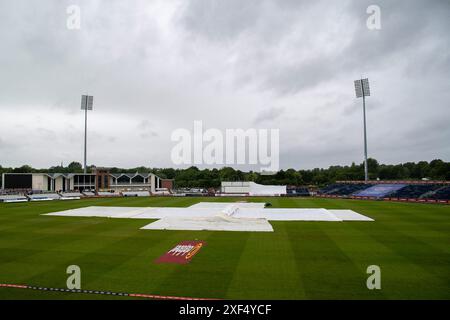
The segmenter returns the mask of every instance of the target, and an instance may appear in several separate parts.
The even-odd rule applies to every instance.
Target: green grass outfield
[[[348,200],[293,198],[248,198],[249,201],[269,201],[276,207],[295,207],[341,209],[351,209],[375,219],[375,222],[272,222],[275,233],[193,231],[155,231],[138,229],[152,220],[63,217],[43,216],[39,214],[86,206],[187,206],[202,201],[234,201],[242,198],[141,198],[99,199],[8,204],[0,204],[0,283],[25,284],[60,288],[65,287],[67,265],[78,264],[82,271],[82,289],[210,298],[249,299],[450,299],[450,205],[440,205]],[[153,261],[182,240],[205,240],[208,244],[186,265],[155,264]],[[46,292],[18,289],[0,288],[0,299],[95,299],[112,298],[107,296]],[[366,268],[370,265],[380,265],[382,274],[382,289],[370,291],[366,287]]]

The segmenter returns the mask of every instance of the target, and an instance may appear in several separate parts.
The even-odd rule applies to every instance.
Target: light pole
[[[367,140],[366,119],[365,98],[366,96],[370,96],[370,91],[369,82],[367,78],[366,79],[354,80],[356,96],[358,98],[363,98],[363,112],[364,134],[364,155],[365,159],[364,164],[365,180],[367,183],[368,179],[368,172],[367,151]]]
[[[82,95],[81,106],[81,110],[85,110],[85,123],[84,144],[84,174],[88,173],[87,172],[87,114],[88,110],[93,110],[93,96],[86,95]]]

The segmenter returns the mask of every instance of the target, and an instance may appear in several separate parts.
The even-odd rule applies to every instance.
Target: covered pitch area
[[[46,214],[52,216],[97,217],[139,219],[159,219],[141,228],[148,230],[195,230],[273,232],[273,228],[269,221],[326,221],[331,222],[354,221],[372,221],[374,220],[351,210],[329,210],[321,208],[265,208],[265,203],[248,203],[239,201],[234,203],[220,202],[201,202],[185,208],[155,207],[138,208],[128,207],[89,207]]]

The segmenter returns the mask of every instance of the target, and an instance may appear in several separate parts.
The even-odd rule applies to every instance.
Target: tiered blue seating
[[[319,189],[319,194],[328,194],[328,193],[339,189],[343,184],[332,184],[325,187],[320,190]]]
[[[450,200],[450,186],[446,186],[448,187],[442,187],[439,189],[433,194],[427,197],[427,198],[431,199],[440,200]]]
[[[38,194],[31,194],[26,196],[31,200],[29,201],[45,201],[54,200],[58,200],[60,199],[60,195],[56,193],[42,193]]]
[[[398,191],[406,186],[405,184],[378,184],[353,194],[354,196],[365,197],[369,197],[380,198],[385,197],[389,195],[394,192]]]
[[[351,196],[358,197],[383,198],[412,199],[410,200],[419,199],[450,200],[450,186],[444,186],[443,184],[435,183],[430,184],[415,182],[411,182],[411,184],[405,183],[380,183],[376,184],[372,183],[336,183],[329,185],[318,191],[318,195],[331,196]]]
[[[304,187],[288,187],[287,189],[287,193],[288,195],[297,196],[309,196],[310,194],[308,188]]]
[[[333,184],[324,188],[319,191],[320,194],[331,195],[346,196],[351,194],[360,190],[366,189],[372,186],[372,184],[359,183],[351,184],[337,183],[339,184]]]
[[[332,194],[345,196],[346,195],[350,195],[358,191],[366,189],[372,186],[371,184],[359,183],[361,184],[346,184],[344,185],[339,189]]]
[[[389,195],[390,197],[399,198],[417,199],[421,197],[423,195],[431,191],[433,191],[441,187],[442,186],[431,184],[422,185],[414,184],[410,184],[412,185],[408,185],[401,189]]]

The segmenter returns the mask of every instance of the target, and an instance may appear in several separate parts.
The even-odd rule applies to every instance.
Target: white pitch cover
[[[187,208],[173,207],[102,207],[94,206],[44,214],[51,216],[94,217],[145,219],[157,219],[159,220],[146,225],[140,229],[163,230],[204,230],[227,231],[238,231],[271,232],[273,228],[268,221],[326,221],[331,222],[354,221],[373,221],[373,219],[350,210],[331,210],[319,208],[264,208],[264,203],[228,202],[201,202]]]

